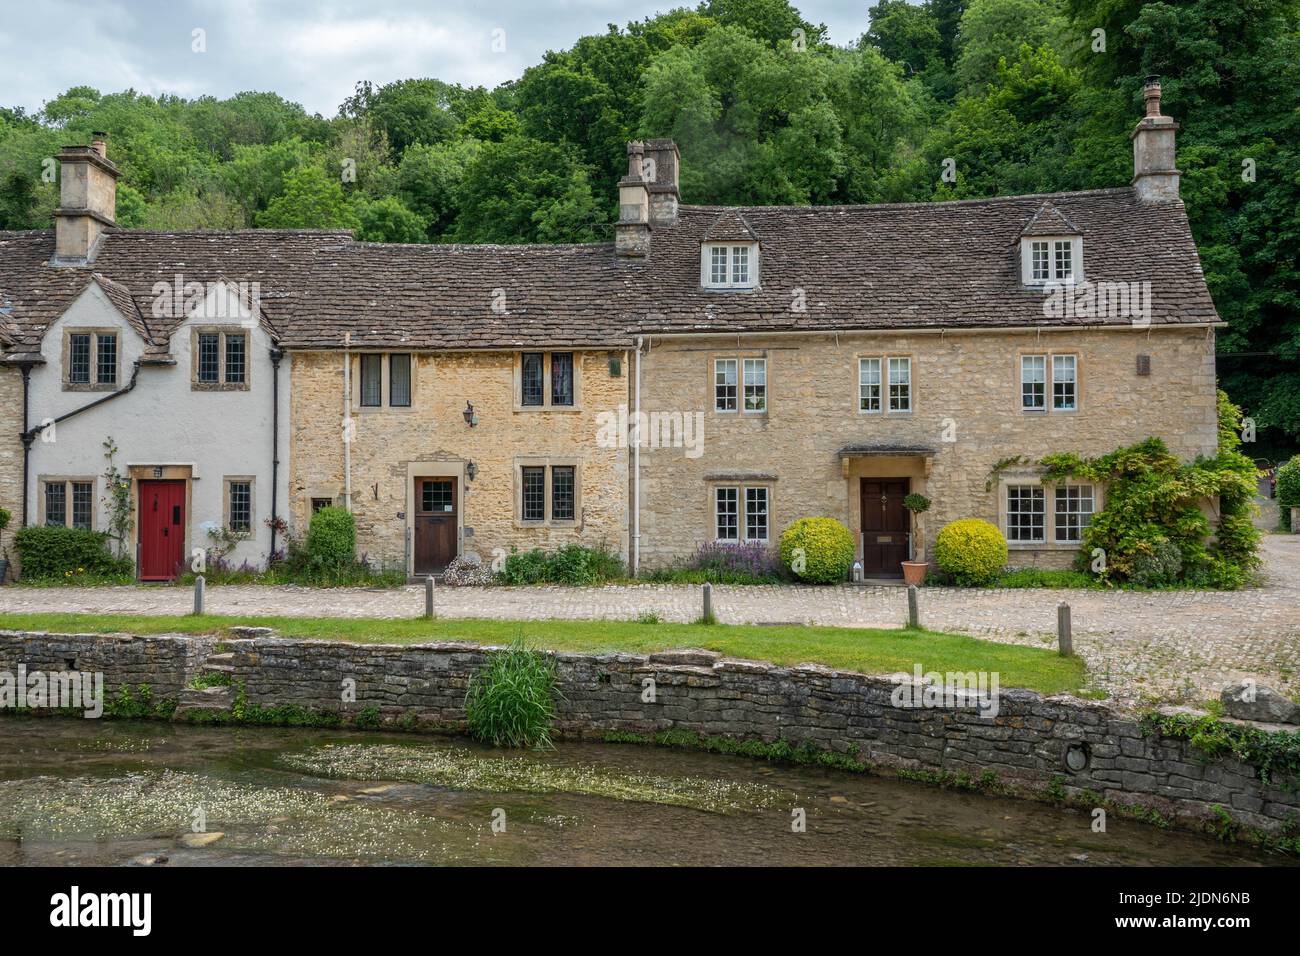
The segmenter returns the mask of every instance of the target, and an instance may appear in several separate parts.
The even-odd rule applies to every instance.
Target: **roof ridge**
[[[987,197],[952,200],[921,201],[893,203],[872,203],[825,205],[739,205],[731,206],[682,204],[679,209],[709,212],[717,210],[735,210],[743,212],[770,210],[790,211],[797,210],[820,211],[833,211],[873,209],[908,209],[933,207],[1006,203],[1025,200],[1108,195],[1133,194],[1132,186],[1124,186],[1083,190]]]

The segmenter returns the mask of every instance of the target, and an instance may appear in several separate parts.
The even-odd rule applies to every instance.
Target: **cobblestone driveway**
[[[1054,642],[1057,603],[1066,599],[1072,606],[1076,650],[1086,660],[1093,682],[1126,703],[1146,698],[1205,700],[1231,681],[1250,676],[1294,696],[1300,694],[1300,536],[1270,535],[1263,542],[1267,581],[1265,587],[1238,592],[1095,592],[1091,591],[926,589],[921,592],[922,623],[930,629],[966,633],[1010,643],[1050,647]],[[666,621],[690,622],[700,615],[699,587],[647,584],[598,588],[438,588],[437,613],[443,617],[606,619],[629,620],[652,611]],[[895,627],[906,621],[906,590],[891,586],[822,588],[765,586],[715,588],[715,614],[725,623],[803,623],[836,626]],[[208,588],[206,606],[212,614],[357,617],[411,617],[423,612],[423,587],[382,590],[244,586]],[[0,587],[0,613],[53,611],[182,615],[192,609],[189,589],[152,587],[35,589]]]

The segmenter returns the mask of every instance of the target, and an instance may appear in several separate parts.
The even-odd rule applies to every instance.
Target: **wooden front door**
[[[413,568],[415,575],[439,574],[457,554],[458,526],[458,480],[453,477],[428,477],[414,479],[414,502],[415,506]]]
[[[863,543],[863,570],[865,575],[884,576],[902,576],[901,562],[909,559],[909,514],[903,504],[904,497],[908,494],[910,481],[906,479],[863,479],[860,484]]]
[[[145,581],[171,580],[175,577],[183,559],[186,521],[185,510],[185,482],[181,480],[151,480],[139,482],[139,530],[138,537],[139,577]]]

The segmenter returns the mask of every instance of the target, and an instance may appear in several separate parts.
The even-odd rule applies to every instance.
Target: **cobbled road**
[[[1126,704],[1151,699],[1198,702],[1215,696],[1229,682],[1249,677],[1294,696],[1300,695],[1300,535],[1267,535],[1261,546],[1266,568],[1264,586],[1235,592],[1185,591],[1147,592],[1034,589],[1012,590],[930,588],[920,591],[922,625],[933,630],[964,633],[1002,642],[1039,646],[1054,646],[1058,602],[1071,604],[1075,649],[1088,664],[1091,682]],[[664,621],[689,622],[701,616],[699,586],[640,584],[589,588],[543,587],[437,588],[437,615],[447,618],[630,620],[652,612]],[[714,589],[714,612],[723,623],[795,623],[845,627],[897,627],[906,621],[906,591],[899,586],[719,586]],[[424,612],[423,586],[384,590],[246,586],[208,587],[206,612],[224,615],[370,618],[415,616]],[[49,611],[138,614],[186,614],[192,609],[192,592],[184,588],[132,586],[95,588],[0,588],[0,614]]]

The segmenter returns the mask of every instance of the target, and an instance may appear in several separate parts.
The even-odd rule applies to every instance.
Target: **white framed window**
[[[764,485],[749,486],[718,486],[713,491],[715,541],[765,542],[769,540],[769,488]]]
[[[764,487],[746,487],[745,492],[745,541],[766,541],[768,537],[768,489]]]
[[[881,369],[881,358],[861,358],[859,362],[859,411],[864,412],[880,412],[882,407],[881,398],[882,392]]]
[[[1054,410],[1065,411],[1074,411],[1077,406],[1077,356],[1070,354],[1052,356],[1052,381],[1053,391],[1052,406]]]
[[[1006,534],[1008,542],[1023,543],[1046,543],[1045,514],[1045,493],[1041,484],[1033,485],[1008,485],[1006,489]]]
[[[1048,237],[1027,237],[1022,240],[1021,250],[1022,268],[1022,281],[1027,285],[1043,285],[1049,283],[1066,283],[1078,281],[1082,274],[1082,236]]]
[[[766,358],[748,358],[743,360],[744,412],[766,412]]]
[[[888,358],[889,387],[889,411],[911,411],[911,358]]]
[[[1054,529],[1055,541],[1063,543],[1081,541],[1084,529],[1088,526],[1095,509],[1095,497],[1093,485],[1063,485],[1055,488]]]
[[[716,359],[714,363],[714,380],[715,410],[719,412],[733,412],[737,410],[738,390],[738,360],[733,358],[726,359]]]
[[[1046,369],[1047,355],[1022,355],[1021,360],[1020,380],[1021,384],[1021,408],[1027,410],[1046,410]]]
[[[714,494],[715,508],[715,529],[716,539],[720,541],[739,541],[738,501],[740,489],[736,487],[717,487]]]
[[[707,243],[701,246],[701,285],[707,288],[720,289],[743,289],[754,288],[757,284],[759,252],[757,243],[732,244],[728,243]]]

